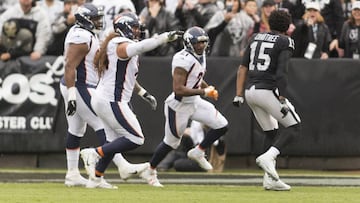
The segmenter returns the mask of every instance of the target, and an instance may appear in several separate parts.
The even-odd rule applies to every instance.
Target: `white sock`
[[[79,160],[80,148],[76,148],[78,149],[66,149],[67,166],[68,171],[79,171],[78,164]]]
[[[113,161],[115,165],[119,168],[123,168],[131,164],[123,157],[121,153],[116,153],[114,157],[113,156]]]
[[[265,153],[268,154],[273,157],[276,158],[280,153],[280,152],[276,147],[272,146],[271,145],[270,149]]]

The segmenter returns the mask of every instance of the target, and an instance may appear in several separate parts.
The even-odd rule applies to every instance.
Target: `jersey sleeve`
[[[92,39],[91,33],[83,29],[79,29],[75,28],[71,35],[70,35],[68,39],[68,43],[79,44],[81,44],[86,43],[90,48],[90,44]]]
[[[183,68],[187,71],[189,71],[191,67],[192,63],[191,58],[188,53],[184,52],[178,52],[178,53],[174,55],[172,62],[172,67],[173,71],[176,67],[180,67]]]
[[[292,53],[294,52],[295,48],[295,44],[293,39],[289,37],[283,36],[281,37],[280,37],[278,42],[280,50],[280,51],[283,50],[287,50],[291,52]]]

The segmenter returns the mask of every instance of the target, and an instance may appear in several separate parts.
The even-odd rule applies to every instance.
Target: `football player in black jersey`
[[[276,158],[284,147],[289,144],[294,137],[300,130],[300,119],[293,106],[286,97],[287,75],[288,64],[291,56],[294,50],[294,43],[292,39],[285,35],[291,22],[291,16],[285,11],[273,11],[269,18],[270,32],[255,34],[251,39],[246,49],[244,57],[237,74],[237,88],[233,103],[236,107],[244,103],[244,97],[266,135],[264,142],[264,153],[257,157],[256,162],[265,172],[264,176],[263,185],[266,190],[291,190],[290,186],[280,180],[276,170]],[[278,129],[278,122],[285,127],[278,136],[276,136]],[[245,87],[246,77],[248,81]]]

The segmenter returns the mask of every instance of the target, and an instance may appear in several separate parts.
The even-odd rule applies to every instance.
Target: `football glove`
[[[166,41],[170,42],[174,41],[182,37],[184,33],[183,31],[171,31],[169,32],[168,33],[168,40]]]
[[[244,98],[241,96],[235,96],[232,103],[233,103],[234,106],[239,107],[241,104],[242,106],[244,102]]]
[[[68,88],[68,104],[66,112],[67,115],[70,116],[74,115],[76,111],[76,89],[75,87],[72,87]]]
[[[281,109],[280,111],[283,115],[282,119],[283,118],[287,115],[290,110],[290,109],[286,102],[286,99],[282,100],[280,100],[280,105]]]
[[[147,93],[143,94],[141,98],[142,98],[147,102],[149,103],[152,109],[152,110],[156,110],[157,105],[157,101],[155,97],[150,94],[146,92]]]
[[[207,86],[209,87],[204,88],[204,92],[205,92],[204,96],[207,97],[213,98],[215,100],[219,99],[218,98],[218,91],[214,88],[216,87],[211,86]]]

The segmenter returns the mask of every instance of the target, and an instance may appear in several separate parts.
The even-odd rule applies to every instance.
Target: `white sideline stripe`
[[[216,184],[225,185],[262,185],[262,178],[231,179],[192,179],[188,178],[174,179],[170,178],[166,179],[161,179],[160,177],[160,182],[166,184],[194,184],[213,185],[211,184],[218,185]],[[324,178],[319,179],[311,178],[283,178],[282,180],[286,183],[291,185],[314,186],[360,186],[360,182],[359,179],[351,179],[345,178],[347,179],[337,178],[328,178],[324,179]],[[59,183],[63,183],[65,179],[18,179],[13,181],[4,181],[7,182],[34,183],[48,182]],[[144,180],[135,178],[125,181],[121,179],[107,179],[107,181],[111,183],[122,184],[147,184]]]

